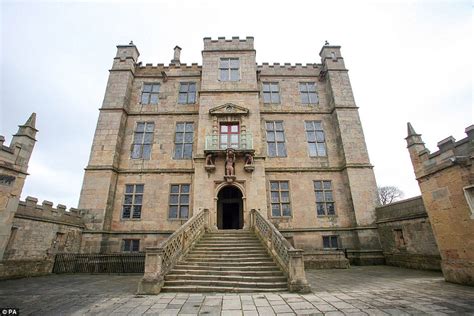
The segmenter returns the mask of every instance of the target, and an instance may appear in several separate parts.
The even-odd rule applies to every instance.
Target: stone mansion
[[[309,64],[257,64],[253,37],[214,40],[205,37],[201,65],[180,63],[181,48],[176,45],[173,59],[168,66],[147,64],[138,61],[139,51],[133,43],[117,46],[117,54],[113,61],[84,179],[78,208],[87,212],[86,227],[82,234],[81,252],[103,253],[140,250],[157,245],[183,224],[199,209],[209,209],[212,230],[248,229],[251,209],[255,209],[272,222],[293,246],[305,250],[305,260],[310,260],[312,251],[348,248],[348,260],[357,264],[384,262],[375,222],[377,191],[373,168],[370,163],[360,120],[340,46],[324,45],[319,53],[322,62]]]

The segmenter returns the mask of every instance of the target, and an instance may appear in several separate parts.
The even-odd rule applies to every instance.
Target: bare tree
[[[398,200],[403,197],[404,193],[398,187],[394,186],[378,186],[378,192],[381,205],[385,205],[393,202]]]

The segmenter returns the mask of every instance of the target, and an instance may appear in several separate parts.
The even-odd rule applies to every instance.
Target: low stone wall
[[[51,258],[40,260],[6,260],[0,261],[0,280],[9,279],[29,277],[40,276],[50,274],[53,270],[54,260]]]
[[[343,250],[310,250],[304,252],[304,261],[305,269],[318,269],[339,268],[344,269],[350,267],[349,260],[346,258]]]
[[[378,231],[386,262],[389,265],[418,269],[431,270],[441,270],[440,263],[441,259],[428,216],[425,209],[421,196],[416,197],[382,206],[376,209]]]

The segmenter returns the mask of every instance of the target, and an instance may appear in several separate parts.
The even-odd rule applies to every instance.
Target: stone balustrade
[[[159,294],[164,284],[164,277],[182,257],[186,255],[192,247],[210,227],[209,222],[210,218],[208,209],[199,209],[198,212],[176,231],[167,239],[157,247],[146,248],[145,269],[144,275],[138,286],[138,294]]]
[[[286,275],[288,279],[288,287],[290,292],[307,293],[311,292],[310,286],[307,282],[304,267],[303,250],[294,248],[283,236],[272,223],[262,216],[256,209],[251,209],[251,227],[259,238],[262,240],[264,245],[268,251],[275,259]]]

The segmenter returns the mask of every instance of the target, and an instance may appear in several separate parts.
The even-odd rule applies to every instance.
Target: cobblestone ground
[[[263,294],[197,294],[165,293],[155,296],[138,296],[133,293],[141,276],[93,275],[56,275],[26,279],[4,281],[0,281],[0,307],[20,307],[20,315],[143,315],[298,315],[302,314],[321,315],[474,315],[474,288],[444,282],[441,273],[414,270],[383,266],[372,266],[368,267],[354,267],[344,270],[307,270],[307,276],[312,286],[314,293],[306,295],[287,293]]]

